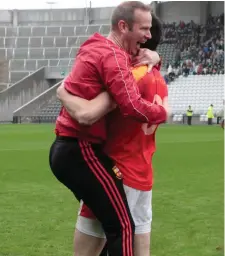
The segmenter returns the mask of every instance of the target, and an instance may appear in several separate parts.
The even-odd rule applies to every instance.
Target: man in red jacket
[[[100,222],[103,228],[107,238],[109,255],[114,256],[133,256],[134,223],[129,208],[123,186],[122,179],[118,178],[118,172],[115,166],[114,161],[105,154],[103,144],[106,138],[106,118],[102,118],[97,122],[90,126],[82,126],[71,117],[65,108],[62,109],[56,123],[56,133],[57,137],[50,150],[50,165],[53,172],[57,179],[70,189],[78,200],[82,200],[91,210]],[[64,84],[66,90],[72,94],[88,100],[91,100],[104,90],[107,90],[119,107],[122,114],[127,117],[131,117],[141,123],[146,123],[150,125],[156,125],[165,121],[167,114],[166,110],[162,104],[155,104],[150,101],[145,100],[141,97],[135,80],[130,70],[130,58],[128,54],[136,54],[140,47],[140,43],[144,43],[150,38],[151,16],[149,7],[138,1],[130,1],[121,4],[114,11],[112,18],[112,30],[108,38],[96,34],[89,38],[81,47],[76,58],[76,61],[70,75],[65,79]],[[95,255],[94,252],[88,255]],[[80,254],[75,252],[76,256]]]
[[[116,165],[115,171],[119,178],[122,172],[124,186],[130,210],[135,223],[135,256],[145,256],[149,255],[150,241],[150,236],[152,213],[151,205],[153,177],[152,176],[152,158],[155,151],[155,133],[157,129],[157,125],[148,126],[147,124],[141,124],[133,120],[124,118],[118,110],[114,110],[109,116],[108,121],[108,135],[105,146],[105,152],[115,161]],[[92,212],[83,204],[77,222],[75,236],[75,245],[87,249],[93,250],[93,246],[94,242],[101,244],[102,240],[105,236],[100,224],[96,219]],[[147,66],[143,66],[132,70],[134,76],[138,84],[140,91],[145,99],[153,102],[157,97],[163,101],[167,101],[167,87],[163,78],[155,66],[150,73],[146,73]],[[83,100],[79,105],[80,99],[71,95],[61,86],[58,90],[58,95],[62,102],[68,109],[72,117],[77,118],[78,111],[82,113],[81,108],[93,114],[97,117],[96,106],[93,101],[102,103],[101,107],[103,111],[107,111],[104,105],[104,98],[90,101]],[[152,50],[155,50],[160,41],[162,33],[161,23],[153,13],[152,18],[152,27],[151,29],[152,39],[148,40],[142,47]],[[107,255],[106,247],[100,256]],[[110,100],[105,94],[106,100]]]

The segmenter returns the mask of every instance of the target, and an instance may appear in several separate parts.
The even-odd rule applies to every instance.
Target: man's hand
[[[167,120],[168,118],[171,114],[171,110],[168,102],[168,97],[164,97],[162,101],[161,97],[159,95],[155,95],[153,103],[163,106],[166,111],[167,115]]]
[[[157,52],[156,51],[152,51],[148,49],[140,49],[139,54],[138,56],[133,59],[132,65],[135,67],[141,66],[144,65],[148,65],[148,73],[152,68],[152,67],[156,65],[160,62],[160,58]]]

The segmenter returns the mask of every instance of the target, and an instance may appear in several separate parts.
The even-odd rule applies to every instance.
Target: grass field
[[[223,132],[220,127],[196,126],[189,127],[179,126],[166,126],[159,129],[157,137],[157,152],[154,159],[155,173],[155,183],[153,193],[152,256],[223,256],[223,208],[223,160],[224,156],[223,145]],[[70,192],[59,183],[52,174],[48,165],[48,150],[54,138],[53,125],[0,125],[0,256],[72,256],[72,245],[74,225],[78,208],[78,204]]]

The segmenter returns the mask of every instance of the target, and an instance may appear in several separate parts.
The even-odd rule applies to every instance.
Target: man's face
[[[145,11],[138,9],[136,9],[134,15],[134,21],[132,29],[125,32],[123,36],[125,49],[126,49],[128,53],[134,56],[136,56],[138,53],[140,49],[140,45],[141,43],[145,43],[148,39],[151,39],[151,36],[150,29],[152,25],[152,17],[150,13],[150,12]]]

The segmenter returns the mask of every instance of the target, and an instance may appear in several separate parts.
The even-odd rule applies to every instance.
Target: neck
[[[107,38],[111,41],[117,45],[121,48],[125,50],[124,45],[123,47],[122,41],[117,34],[113,31],[111,31],[108,36]]]

